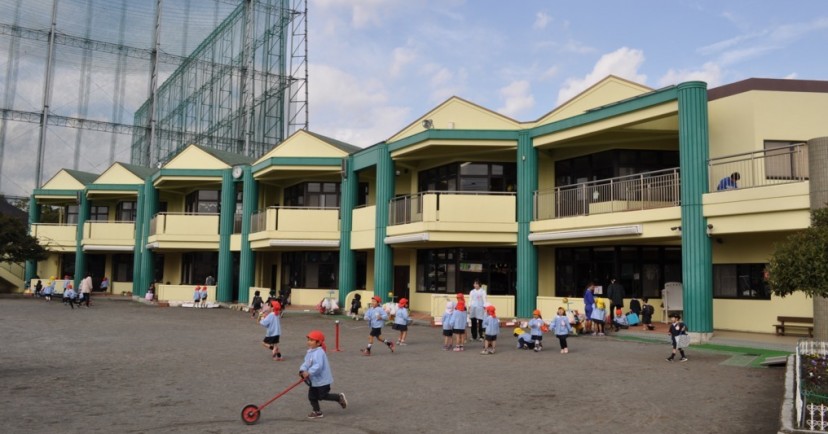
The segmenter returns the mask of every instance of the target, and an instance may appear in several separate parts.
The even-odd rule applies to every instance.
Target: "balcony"
[[[441,242],[483,242],[481,236],[485,236],[485,243],[515,244],[517,234],[516,209],[516,194],[507,192],[429,191],[392,199],[389,204],[389,217],[386,244],[434,241]]]
[[[254,213],[251,217],[251,229],[250,237],[251,247],[255,249],[261,249],[269,247],[326,247],[335,248],[339,246],[340,232],[339,208],[335,208],[278,206],[280,207],[270,207],[265,210]]]
[[[799,144],[752,152],[731,155],[708,160],[709,186],[709,192],[719,192],[740,189],[762,187],[801,182],[807,181],[809,177],[807,143]],[[725,180],[736,174],[738,179],[731,182]]]
[[[148,247],[156,249],[160,248],[185,249],[217,249],[219,241],[219,214],[211,213],[167,213],[157,213],[150,222],[150,228],[148,242]]]
[[[45,248],[50,251],[61,252],[73,252],[76,250],[77,224],[62,224],[38,223],[31,225],[31,235],[38,239],[39,243]]]
[[[82,245],[83,244],[84,251],[133,251],[135,243],[135,224],[131,221],[87,221],[84,225]]]
[[[559,187],[554,189],[537,191],[535,195],[534,221],[569,217],[582,216],[680,206],[680,176],[678,168],[668,169]]]

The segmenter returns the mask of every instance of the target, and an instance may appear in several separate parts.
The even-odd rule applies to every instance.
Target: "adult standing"
[[[479,279],[475,279],[473,283],[473,288],[470,292],[470,298],[469,315],[471,319],[471,328],[472,340],[484,341],[484,337],[483,322],[485,318],[486,291],[481,286]]]
[[[592,322],[591,318],[595,302],[594,295],[594,282],[590,281],[585,291],[584,296],[585,327],[585,333],[592,333]]]
[[[87,273],[86,277],[82,280],[79,287],[81,295],[81,299],[78,303],[79,307],[85,302],[87,308],[90,307],[90,303],[91,293],[93,286],[92,278],[91,274]]]
[[[621,315],[623,315],[625,292],[624,287],[613,277],[609,286],[607,295],[611,303],[610,307],[612,318],[612,323],[615,331],[619,330],[619,326],[615,323],[616,309],[621,309]]]
[[[213,276],[209,274],[205,280],[205,285],[210,286],[214,286],[215,284],[215,280]]]

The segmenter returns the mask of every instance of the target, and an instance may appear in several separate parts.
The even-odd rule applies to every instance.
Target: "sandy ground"
[[[342,433],[520,432],[557,433],[776,433],[783,390],[784,370],[725,366],[726,355],[689,350],[687,363],[666,363],[669,346],[596,337],[570,337],[570,354],[560,354],[555,337],[547,335],[543,353],[516,350],[509,328],[501,329],[497,355],[482,356],[477,342],[461,353],[440,351],[440,329],[413,325],[407,346],[392,354],[385,347],[375,347],[373,357],[363,357],[358,350],[367,341],[368,325],[341,317],[341,352],[335,352],[334,318],[289,311],[283,319],[282,351],[287,361],[275,363],[260,343],[265,330],[242,312],[226,309],[159,308],[129,301],[93,299],[93,308],[71,310],[56,300],[50,303],[29,299],[0,299],[0,430],[4,433],[255,433],[331,432]],[[262,404],[295,381],[306,349],[304,335],[314,328],[326,333],[335,381],[333,392],[346,392],[350,405],[345,411],[333,402],[323,402],[324,419],[308,420],[307,388],[302,385],[263,410],[258,424],[247,427],[239,418],[244,404]],[[388,337],[398,333],[385,328]]]

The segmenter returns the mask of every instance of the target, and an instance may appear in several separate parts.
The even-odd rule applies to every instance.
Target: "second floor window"
[[[108,221],[109,206],[96,206],[92,205],[94,206],[90,206],[89,220],[94,221]]]
[[[124,202],[119,202],[116,208],[116,221],[135,221],[137,208],[136,202],[132,201],[126,201]]]
[[[472,191],[511,192],[516,191],[516,165],[512,163],[463,162],[441,166],[419,172],[419,191]]]
[[[190,213],[196,213],[215,214],[219,213],[219,204],[220,190],[198,190],[187,195],[185,201],[185,212]]]
[[[336,182],[308,182],[299,184],[286,188],[284,192],[284,200],[286,206],[314,207],[327,208],[339,208],[340,184]]]

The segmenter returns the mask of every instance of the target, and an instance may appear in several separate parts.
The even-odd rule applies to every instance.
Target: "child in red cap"
[[[533,318],[528,322],[528,326],[530,329],[532,340],[534,344],[534,351],[537,352],[542,351],[542,341],[543,337],[542,335],[543,331],[542,329],[545,324],[541,316],[540,310],[536,309],[533,312]]]
[[[486,317],[483,321],[483,326],[485,331],[484,342],[484,348],[481,354],[490,355],[495,353],[496,340],[499,333],[499,321],[496,315],[495,306],[490,305],[485,308],[487,313]]]
[[[329,363],[326,354],[326,347],[324,343],[325,338],[323,333],[317,330],[313,330],[306,336],[308,349],[303,363],[299,369],[299,376],[309,381],[309,385],[308,398],[312,407],[312,411],[307,417],[310,419],[322,418],[323,414],[319,405],[319,401],[322,400],[338,402],[344,410],[347,406],[347,401],[344,393],[331,393],[330,391],[333,378]]]
[[[454,342],[455,345],[453,351],[457,352],[464,351],[464,348],[466,339],[467,313],[464,302],[462,298],[462,294],[458,294],[458,302],[452,317],[453,324]]]
[[[405,298],[401,298],[398,303],[398,308],[395,315],[393,329],[400,331],[399,339],[396,341],[396,345],[407,346],[406,340],[408,328],[410,321],[408,310],[408,300]]]
[[[381,300],[379,296],[373,296],[370,302],[370,307],[365,313],[364,318],[368,323],[371,330],[369,334],[369,342],[366,348],[362,349],[361,352],[366,356],[371,356],[371,348],[375,337],[381,342],[385,343],[393,353],[394,351],[394,342],[382,338],[382,328],[388,318],[388,314],[380,305]]]
[[[261,321],[260,324],[267,329],[266,335],[263,341],[263,346],[271,350],[272,359],[276,361],[283,361],[282,354],[280,353],[279,346],[281,330],[280,318],[281,318],[279,310],[274,310],[268,307],[266,307],[263,312],[264,317]]]

